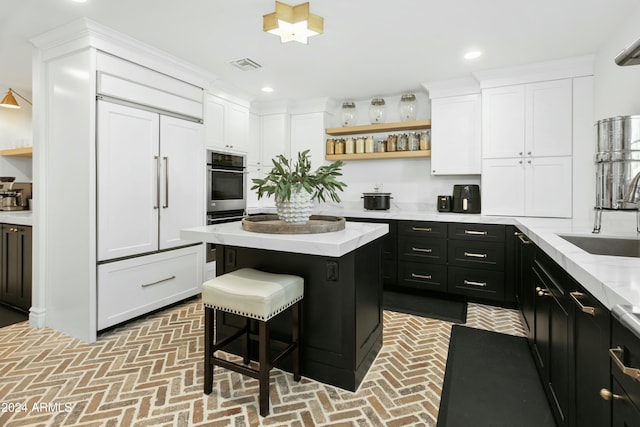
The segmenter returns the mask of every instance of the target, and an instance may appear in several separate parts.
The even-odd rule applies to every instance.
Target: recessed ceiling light
[[[261,89],[261,90],[266,93],[270,93],[274,91],[274,89],[272,87],[266,86]]]
[[[475,59],[481,56],[483,52],[475,50],[473,51],[469,51],[464,54],[464,58],[468,60]]]
[[[71,0],[74,2],[80,3],[84,3],[88,1],[86,0]]]

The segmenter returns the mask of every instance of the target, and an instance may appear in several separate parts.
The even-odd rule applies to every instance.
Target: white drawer
[[[203,279],[203,247],[199,245],[106,264],[98,265],[98,290],[97,294],[98,306],[98,331],[200,293]]]

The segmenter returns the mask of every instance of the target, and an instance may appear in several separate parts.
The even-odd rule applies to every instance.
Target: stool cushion
[[[268,273],[250,268],[244,268],[210,279],[202,284],[202,299],[205,306],[231,313],[264,321],[268,320],[303,298],[304,290],[304,280],[300,277],[292,275]]]

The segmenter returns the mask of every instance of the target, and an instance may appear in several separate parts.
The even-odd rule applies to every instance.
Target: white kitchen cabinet
[[[553,81],[484,89],[482,93],[482,158],[506,158],[530,156],[566,156],[572,154],[572,79],[564,79]]]
[[[572,217],[572,157],[573,135],[573,79],[562,79],[548,81],[484,89],[482,93],[482,213],[489,215],[508,215],[554,217]]]
[[[464,95],[431,99],[431,166],[433,175],[454,175],[481,174],[481,99],[480,94]]]
[[[109,102],[98,101],[97,150],[98,261],[152,252],[192,243],[180,240],[179,229],[203,225],[204,169],[193,165],[204,165],[201,124]]]
[[[309,150],[311,165],[314,170],[323,165],[325,158],[325,112],[312,112],[314,113],[297,114],[291,115],[291,155],[296,157],[298,152]]]
[[[519,158],[501,159],[487,159],[483,160],[482,183],[482,213],[486,215],[555,217],[571,217],[572,209],[572,190],[571,181],[572,173],[571,156],[563,157],[540,157],[523,159]]]
[[[203,252],[201,246],[191,246],[185,248],[158,253],[144,257],[137,257],[115,262],[98,265],[98,292],[97,326],[99,330],[103,329],[192,296],[198,293],[203,279]]]
[[[277,113],[265,115],[261,117],[261,143],[262,161],[258,168],[251,168],[249,171],[249,178],[257,177],[261,178],[273,168],[272,159],[280,155],[290,158],[290,115],[287,113]],[[275,207],[275,201],[271,198],[264,198],[257,202],[257,195],[252,203],[259,203],[260,207],[266,208]],[[252,181],[248,180],[248,183]]]
[[[249,108],[214,95],[209,94],[206,98],[205,114],[206,142],[207,147],[215,150],[246,153],[249,147]]]

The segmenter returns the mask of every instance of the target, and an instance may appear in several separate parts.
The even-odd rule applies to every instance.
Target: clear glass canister
[[[330,139],[327,140],[326,145],[326,154],[329,155],[335,154],[335,140],[330,138]]]
[[[396,151],[397,149],[397,135],[393,134],[391,135],[389,135],[387,141],[387,148],[386,146],[387,151]]]
[[[378,140],[376,143],[376,151],[379,152],[386,152],[387,140],[383,139],[378,139]]]
[[[355,141],[355,152],[359,154],[366,152],[365,151],[365,141],[363,137],[358,137]]]
[[[408,138],[407,134],[401,134],[398,138],[397,147],[397,151],[407,151],[408,147]]]
[[[399,103],[399,114],[401,121],[412,121],[416,120],[417,116],[417,103],[415,95],[411,93],[407,93],[402,95]]]
[[[351,126],[355,125],[356,121],[356,106],[354,102],[348,101],[342,104],[341,114],[342,122],[342,126]]]
[[[419,142],[420,150],[429,150],[430,148],[430,133],[427,129],[426,131],[422,131],[420,134]]]
[[[409,132],[408,135],[408,150],[411,151],[417,151],[419,148],[419,139],[418,135],[414,132]]]
[[[379,123],[383,123],[385,115],[385,102],[383,98],[373,98],[370,105],[369,112],[369,116],[371,124]]]
[[[373,136],[367,136],[365,140],[365,152],[368,153],[373,153],[375,149],[375,144]]]
[[[342,139],[335,141],[335,154],[345,154],[345,141]]]
[[[348,154],[352,154],[354,153],[354,149],[355,143],[353,138],[351,137],[350,137],[346,139],[345,144],[345,153]]]

